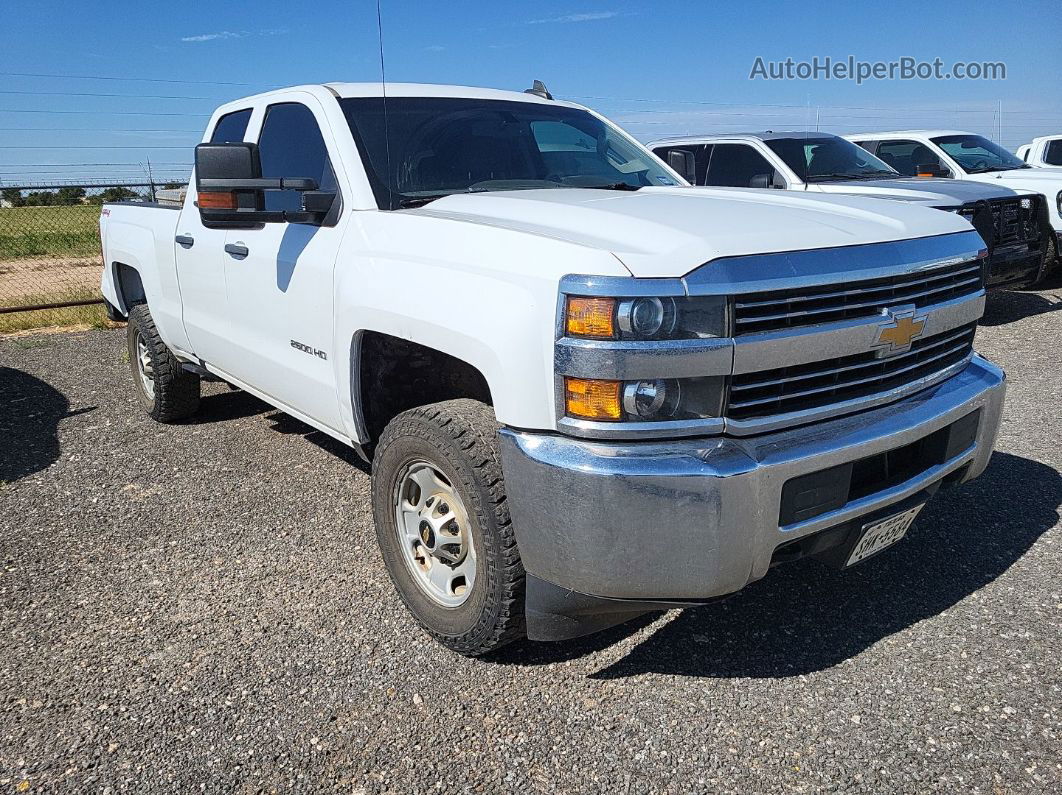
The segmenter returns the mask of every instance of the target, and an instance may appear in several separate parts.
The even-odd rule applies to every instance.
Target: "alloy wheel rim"
[[[406,466],[397,481],[394,497],[397,535],[405,566],[422,592],[438,605],[454,609],[464,603],[472,592],[476,573],[476,554],[466,508],[452,484],[440,470],[426,461],[418,460]]]
[[[142,335],[138,333],[136,339],[136,350],[138,374],[140,379],[141,387],[149,400],[154,400],[155,395],[154,374],[154,369],[149,349]]]

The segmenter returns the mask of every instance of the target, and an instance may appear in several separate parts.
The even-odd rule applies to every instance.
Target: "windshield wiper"
[[[1003,172],[1013,170],[1017,170],[1032,167],[1025,164],[1021,165],[1015,166],[992,166],[976,169],[967,169],[967,173],[974,174],[996,172]]]
[[[402,199],[395,205],[400,209],[421,207],[436,200],[454,194],[448,193],[434,194],[410,197]]]
[[[617,191],[638,191],[643,186],[638,186],[623,182],[612,183],[596,185],[569,185],[565,187],[575,187],[583,189],[616,190]]]
[[[811,174],[806,177],[806,181],[815,181],[837,179],[858,179],[868,175],[860,173],[850,173],[843,172],[839,173]]]

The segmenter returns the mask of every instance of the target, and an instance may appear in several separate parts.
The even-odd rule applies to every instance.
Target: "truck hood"
[[[854,180],[824,183],[813,183],[808,189],[833,194],[857,195],[907,201],[924,202],[937,207],[952,207],[982,200],[1011,197],[1015,195],[1014,191],[1001,184],[975,183],[961,180],[930,178],[902,178],[878,180]]]
[[[1062,168],[1050,167],[1015,169],[1010,171],[968,175],[966,179],[983,184],[1003,185],[1016,191],[1037,192],[1045,197],[1053,226],[1057,230],[1062,230],[1062,208],[1058,207],[1057,197],[1062,188]]]
[[[1056,167],[1041,167],[1043,168],[1014,169],[1009,171],[968,174],[966,179],[989,184],[1002,184],[1020,190],[1037,188],[1023,188],[1027,184],[1050,181],[1056,184],[1062,181],[1062,168]]]
[[[680,277],[710,260],[726,257],[886,242],[970,231],[970,225],[959,216],[895,201],[753,189],[682,187],[649,187],[633,192],[586,189],[526,190],[454,195],[436,200],[424,207],[403,212],[503,228],[612,252],[635,277]]]

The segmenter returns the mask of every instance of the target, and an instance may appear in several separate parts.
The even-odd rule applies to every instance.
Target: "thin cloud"
[[[287,29],[267,29],[269,30],[249,31],[221,31],[190,36],[182,37],[180,41],[186,43],[198,43],[218,40],[246,38],[256,36],[268,36],[286,33]]]
[[[445,50],[445,46],[439,45],[431,45],[424,47],[425,51],[430,52],[441,52]]]
[[[529,20],[527,24],[572,23],[576,23],[609,19],[620,16],[620,12],[616,11],[603,11],[598,12],[574,13],[555,17]]]
[[[203,42],[224,39],[242,38],[249,34],[229,31],[221,31],[219,32],[195,35],[181,38],[181,42],[192,43]]]

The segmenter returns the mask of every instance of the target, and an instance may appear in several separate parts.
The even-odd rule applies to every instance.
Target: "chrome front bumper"
[[[502,429],[500,443],[510,508],[524,565],[532,581],[545,584],[553,593],[642,602],[698,602],[734,592],[766,574],[778,546],[878,511],[939,485],[945,479],[965,483],[987,467],[999,427],[1006,383],[1002,370],[977,355],[963,371],[944,382],[892,404],[794,429],[745,438],[723,437],[637,442],[604,442]],[[792,479],[901,448],[946,427],[976,410],[980,412],[973,443],[910,477],[805,520],[780,525],[783,486]]]

